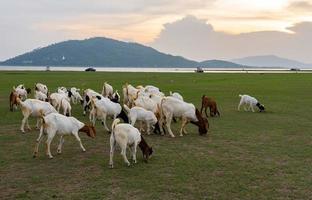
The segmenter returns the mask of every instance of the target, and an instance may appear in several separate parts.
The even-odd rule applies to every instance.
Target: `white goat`
[[[16,87],[13,87],[13,91],[19,96],[23,99],[27,99],[27,95],[28,93],[24,85],[25,84],[21,84]]]
[[[50,98],[50,101],[52,105],[56,108],[58,112],[60,112],[61,104],[62,99],[66,99],[69,103],[70,99],[66,93],[61,92],[59,93],[52,93],[49,98]]]
[[[239,111],[241,106],[244,105],[244,109],[245,111],[252,110],[250,111],[255,112],[254,107],[258,107],[260,111],[261,112],[265,110],[264,105],[260,104],[260,102],[255,98],[251,96],[247,95],[240,95],[238,96],[242,99],[240,99],[240,102],[238,106],[238,111]],[[248,108],[245,106],[249,106]]]
[[[143,87],[138,91],[136,96],[135,99],[139,98],[143,96],[150,97],[152,95],[157,95],[161,97],[164,97],[165,96],[164,93],[160,92],[159,88],[158,88],[154,86],[148,85],[144,87]]]
[[[67,93],[68,91],[66,87],[62,86],[60,87],[58,87],[57,92],[60,93]]]
[[[129,105],[127,106],[131,107],[135,98],[137,98],[137,94],[139,91],[140,90],[136,88],[129,84],[127,84],[123,86],[123,103]]]
[[[36,83],[35,86],[35,90],[40,91],[48,96],[48,87],[45,85],[41,83]]]
[[[114,119],[121,113],[122,109],[122,108],[119,103],[112,102],[111,100],[105,97],[100,96],[96,96],[91,98],[91,102],[92,110],[91,110],[89,118],[91,122],[92,122],[94,126],[95,124],[96,119],[100,119],[102,122],[106,130],[109,131],[109,128],[107,127],[106,120],[108,116],[112,117]]]
[[[133,105],[141,107],[146,109],[147,110],[154,112],[152,113],[157,113],[158,109],[157,104],[154,100],[146,96],[140,96],[140,97],[135,100],[134,99]]]
[[[173,94],[170,90],[170,96],[171,96],[178,99],[182,101],[184,101],[182,96],[178,93],[177,92],[173,92]]]
[[[153,126],[157,123],[157,119],[155,115],[152,111],[149,111],[141,107],[137,107],[137,106],[131,108],[131,109],[126,105],[124,103],[124,107],[126,111],[128,114],[129,121],[132,126],[134,126],[136,121],[145,122],[145,123],[147,127],[147,132],[149,136],[150,132],[151,126]],[[140,130],[142,130],[142,126],[141,125]]]
[[[66,98],[62,98],[60,103],[60,107],[62,108],[64,115],[69,116],[71,116],[71,109],[72,109],[70,104],[68,100]]]
[[[41,115],[39,111],[40,111],[45,115],[52,113],[57,113],[57,112],[53,106],[50,103],[41,101],[36,99],[27,99],[23,102],[22,100],[17,97],[16,98],[17,103],[21,106],[21,110],[24,117],[22,121],[21,130],[24,134],[25,132],[24,127],[26,122],[27,126],[27,127],[30,131],[30,125],[29,127],[28,119],[30,116],[38,118],[37,119],[36,129],[37,128],[39,128],[39,124],[40,120],[39,118]]]
[[[123,158],[125,163],[129,166],[130,166],[130,162],[128,160],[126,154],[126,150],[128,146],[130,149],[134,163],[136,163],[136,157],[137,145],[138,147],[138,144],[142,151],[145,161],[147,161],[150,156],[151,156],[153,151],[151,147],[148,146],[144,139],[141,135],[138,129],[129,124],[124,123],[120,124],[119,125],[120,119],[115,119],[112,124],[112,133],[110,137],[110,156],[109,165],[112,169],[113,167],[113,156],[115,148],[116,143],[120,146],[121,150],[121,154]]]
[[[33,156],[36,157],[38,154],[39,145],[41,141],[43,138],[43,133],[47,133],[47,139],[46,143],[47,147],[47,154],[49,158],[53,158],[53,157],[50,150],[50,145],[55,135],[57,134],[61,135],[60,142],[57,150],[58,154],[60,154],[62,150],[62,146],[64,142],[64,140],[63,136],[68,135],[73,135],[77,140],[78,141],[81,148],[84,152],[86,151],[84,147],[78,134],[78,132],[83,132],[87,133],[87,135],[93,138],[95,137],[96,133],[95,128],[92,126],[86,125],[75,118],[73,117],[67,117],[63,115],[56,113],[52,113],[45,116],[41,116],[43,120],[43,123],[41,127],[39,136],[36,141],[36,144]]]
[[[43,101],[47,101],[47,95],[40,91],[35,90],[34,97],[36,99]]]
[[[199,111],[193,104],[182,101],[173,97],[165,97],[162,99],[161,106],[161,124],[165,123],[167,129],[171,137],[175,137],[171,130],[171,126],[170,128],[171,122],[173,117],[177,117],[182,119],[182,123],[180,131],[180,136],[183,136],[183,132],[186,133],[185,127],[188,122],[191,122],[199,127],[199,133],[202,134],[206,134],[208,129],[208,122],[206,118],[204,119],[201,115]]]
[[[77,103],[79,100],[82,104],[83,103],[83,99],[80,94],[79,91],[80,93],[80,89],[74,87],[73,86],[70,90],[72,94],[71,99],[74,104],[78,104]]]
[[[83,98],[83,114],[84,116],[89,108],[90,102],[90,101],[92,97],[97,97],[95,96],[103,97],[102,95],[98,93],[91,89],[86,89],[85,91],[84,89]]]
[[[113,87],[109,84],[106,82],[103,84],[102,93],[102,95],[105,97],[111,98],[113,94]]]

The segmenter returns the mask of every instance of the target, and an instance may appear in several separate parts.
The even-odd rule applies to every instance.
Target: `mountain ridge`
[[[260,55],[258,56],[250,56],[241,58],[233,59],[229,60],[232,62],[234,62],[243,65],[253,66],[258,67],[274,67],[301,68],[312,67],[312,64],[302,62],[290,59],[284,58],[278,56],[272,55]]]
[[[216,60],[211,60],[199,62],[187,59],[181,56],[176,56],[164,53],[161,52],[151,47],[145,46],[141,44],[133,42],[125,42],[103,37],[96,37],[82,40],[69,40],[49,45],[41,48],[37,48],[33,50],[6,60],[0,63],[0,65],[19,66],[83,66],[106,67],[195,67],[199,66],[204,67],[236,67],[240,65],[226,61]]]

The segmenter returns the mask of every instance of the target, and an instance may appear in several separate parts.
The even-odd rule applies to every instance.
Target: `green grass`
[[[5,199],[311,199],[312,195],[312,133],[312,111],[311,100],[312,76],[308,74],[217,74],[129,73],[41,72],[0,72],[0,127],[0,198]],[[59,86],[74,86],[82,88],[91,88],[100,91],[105,80],[121,91],[121,86],[126,82],[136,85],[152,84],[157,86],[168,94],[169,90],[180,92],[186,101],[194,104],[198,108],[203,94],[216,98],[221,114],[221,118],[209,118],[210,127],[208,136],[199,136],[196,128],[191,124],[187,125],[188,135],[180,138],[177,133],[180,123],[173,125],[173,131],[177,137],[173,139],[166,136],[151,135],[144,137],[156,152],[148,163],[143,163],[141,152],[138,153],[138,163],[129,167],[124,164],[119,152],[115,153],[113,170],[108,168],[109,154],[109,136],[97,122],[97,137],[92,139],[83,134],[80,134],[87,152],[83,154],[73,136],[66,138],[62,155],[56,155],[57,136],[52,143],[52,153],[55,159],[49,160],[45,154],[44,143],[40,146],[38,158],[32,159],[32,153],[38,131],[34,130],[23,135],[19,130],[22,117],[21,111],[9,112],[8,97],[13,85],[20,83],[33,88],[35,82],[44,82],[52,92]],[[239,101],[238,93],[254,95],[266,106],[267,112],[263,113],[238,112],[236,108]],[[84,122],[89,120],[82,116],[82,107],[77,105],[73,109],[73,115]],[[30,123],[33,128],[36,120],[32,119]]]

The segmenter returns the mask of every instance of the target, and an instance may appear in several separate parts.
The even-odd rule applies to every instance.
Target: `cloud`
[[[36,48],[60,41],[70,39],[81,39],[96,36],[104,36],[119,39],[134,40],[138,42],[145,42],[150,41],[158,34],[162,24],[171,20],[175,20],[179,16],[184,13],[211,5],[216,0],[148,0],[112,0],[36,0],[29,1],[13,0],[5,1],[0,1],[0,33],[1,31],[0,44],[1,48],[6,50],[0,52],[0,61]]]
[[[312,11],[312,3],[308,1],[294,1],[296,2],[291,2],[288,7],[289,10],[294,11],[302,12],[302,11],[311,13]]]
[[[203,38],[203,34],[209,34],[209,38],[205,40],[211,44],[222,35],[222,31],[233,33],[238,33],[265,30],[276,30],[294,32],[298,27],[288,29],[284,28],[301,21],[312,21],[311,9],[305,9],[305,7],[310,8],[312,0],[276,0],[272,1],[254,0],[150,0],[59,0],[33,0],[29,1],[13,0],[2,0],[0,4],[0,47],[6,51],[0,51],[0,61],[5,59],[48,44],[70,39],[80,39],[98,36],[104,36],[122,40],[131,40],[142,43],[149,43],[155,39],[165,24],[163,35],[167,30],[178,29],[183,32],[176,36],[172,35],[173,40],[183,37],[185,43],[192,44],[191,38],[186,41],[185,34],[195,34],[198,38]],[[185,16],[189,16],[179,25],[174,22]],[[193,57],[202,58],[206,56],[204,51]],[[199,20],[191,16],[196,16],[201,19],[208,19],[212,25],[207,24],[205,20]],[[186,50],[179,49],[175,54],[184,51],[185,55],[189,55]],[[204,43],[197,46],[205,50]],[[221,37],[228,38],[228,33]],[[168,44],[174,43],[167,39]],[[183,28],[184,23],[189,27]],[[194,33],[193,29],[200,29]],[[215,53],[211,55],[221,56]],[[223,55],[231,55],[229,52]]]
[[[176,55],[181,55],[191,59],[199,60],[214,59],[230,59],[248,56],[273,54],[274,55],[294,59],[305,62],[312,62],[312,58],[309,53],[312,52],[312,40],[311,36],[312,28],[312,22],[304,22],[295,24],[287,29],[291,33],[276,31],[264,31],[236,34],[230,34],[223,32],[215,31],[212,25],[208,24],[205,20],[197,18],[193,16],[186,16],[186,17],[172,23],[165,24],[163,29],[158,36],[150,45],[161,51],[162,51]]]

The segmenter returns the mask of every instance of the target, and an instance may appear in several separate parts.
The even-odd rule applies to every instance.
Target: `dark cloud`
[[[212,26],[204,20],[198,19],[192,16],[188,16],[171,24],[164,24],[164,28],[159,35],[151,45],[157,49],[172,54],[185,56],[185,57],[198,60],[213,59],[228,59],[258,55],[266,55],[270,54],[306,62],[312,62],[311,51],[312,53],[312,39],[311,35],[312,29],[312,22],[305,22],[296,24],[287,29],[293,33],[280,32],[278,31],[264,31],[238,34],[236,35],[215,31]]]

